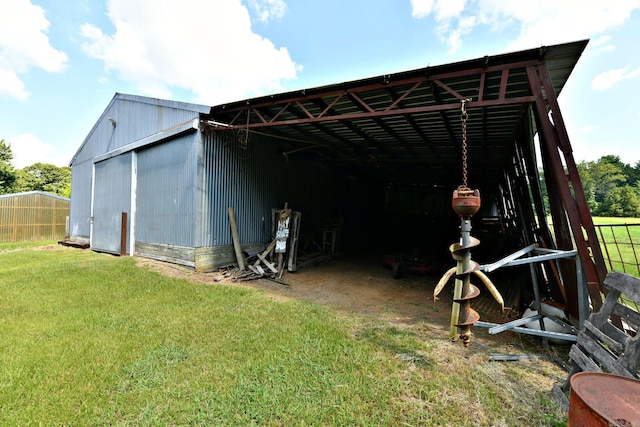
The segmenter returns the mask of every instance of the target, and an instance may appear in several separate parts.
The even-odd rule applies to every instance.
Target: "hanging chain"
[[[468,115],[466,109],[466,103],[472,100],[468,98],[461,100],[461,112],[462,134],[462,184],[459,188],[466,190],[468,189],[467,180],[468,169],[467,162],[467,121]]]

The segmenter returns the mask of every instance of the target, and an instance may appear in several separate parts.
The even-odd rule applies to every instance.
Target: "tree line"
[[[640,217],[640,160],[633,166],[623,163],[618,155],[606,155],[596,161],[580,162],[577,167],[591,213],[595,216],[626,217]]]
[[[64,197],[70,197],[71,193],[71,168],[67,166],[65,167],[60,167],[50,164],[39,162],[21,169],[15,169],[12,164],[13,154],[10,145],[5,143],[4,139],[0,139],[0,194],[6,194],[33,191],[41,191],[58,195]]]
[[[640,217],[640,160],[633,166],[623,163],[618,155],[606,155],[595,161],[582,161],[576,164],[584,190],[590,212],[593,216],[614,217]],[[548,197],[542,170],[540,173],[541,187],[546,208],[549,213]]]

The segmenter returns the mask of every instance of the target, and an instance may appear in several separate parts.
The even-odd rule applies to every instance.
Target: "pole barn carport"
[[[462,160],[460,115],[462,101],[467,100],[468,179],[471,186],[481,190],[483,207],[473,224],[483,235],[487,262],[532,244],[566,251],[577,250],[592,305],[596,311],[600,306],[606,269],[575,162],[557,98],[588,42],[584,40],[575,42],[414,70],[406,72],[241,101],[212,107],[204,132],[229,134],[236,143],[245,144],[253,138],[267,138],[278,143],[286,159],[304,159],[316,164],[321,164],[387,192],[387,208],[401,195],[419,191],[425,206],[448,205],[451,193],[460,182]],[[580,319],[579,289],[586,284],[578,283],[575,264],[561,259],[559,271],[540,263],[536,268],[552,298],[564,304],[574,319]],[[440,216],[422,238],[426,240],[444,227]],[[447,247],[458,235],[441,237],[428,245]],[[541,177],[549,195],[550,211],[546,212],[543,202]],[[549,212],[554,227],[546,221]]]

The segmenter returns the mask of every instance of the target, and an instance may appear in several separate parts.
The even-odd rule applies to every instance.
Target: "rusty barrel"
[[[589,372],[581,372],[572,376],[570,382],[571,388],[568,421],[568,427],[612,426],[617,427],[640,426],[640,381],[612,374]]]

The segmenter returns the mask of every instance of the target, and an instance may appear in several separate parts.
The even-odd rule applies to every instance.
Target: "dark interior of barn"
[[[303,211],[302,233],[311,244],[322,245],[320,231],[323,221],[337,221],[341,229],[340,246],[345,253],[363,251],[406,261],[419,260],[418,273],[439,275],[453,264],[449,246],[460,238],[460,218],[452,208],[452,193],[459,188],[479,189],[481,208],[473,215],[471,235],[482,243],[473,249],[473,259],[481,264],[491,263],[530,245],[567,251],[577,250],[593,307],[598,308],[603,277],[606,273],[593,228],[557,102],[557,98],[588,41],[578,42],[495,56],[277,95],[212,108],[210,126],[219,132],[241,131],[270,138],[289,163],[307,162],[329,168],[343,184],[333,188],[335,201],[323,211],[310,211],[288,199],[292,206]],[[536,273],[544,299],[559,301],[575,319],[581,319],[575,261],[563,259],[556,264],[537,262]],[[492,273],[502,289],[517,287],[531,299],[532,270],[526,265]],[[545,208],[543,191],[549,193],[549,209]]]

